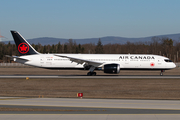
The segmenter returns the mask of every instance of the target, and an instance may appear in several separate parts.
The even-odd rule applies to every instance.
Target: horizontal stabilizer
[[[21,58],[17,56],[13,56],[5,55],[5,56],[10,58],[11,60],[16,61],[21,61],[26,62],[30,60],[22,58]]]

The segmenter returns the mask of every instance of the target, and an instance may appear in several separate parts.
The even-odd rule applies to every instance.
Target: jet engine
[[[104,65],[104,73],[108,73],[117,74],[120,72],[120,65],[118,64],[108,64]]]

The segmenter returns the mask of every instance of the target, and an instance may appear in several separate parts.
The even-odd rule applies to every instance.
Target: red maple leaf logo
[[[150,63],[150,66],[154,67],[156,65],[154,63]]]
[[[19,52],[23,54],[27,53],[29,51],[29,47],[28,44],[24,43],[20,43],[22,44],[19,44],[18,49]]]
[[[20,46],[21,51],[26,51],[27,47],[24,45],[23,44],[21,48]]]

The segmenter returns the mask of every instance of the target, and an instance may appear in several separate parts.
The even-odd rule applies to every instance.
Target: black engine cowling
[[[120,72],[120,65],[118,64],[108,64],[104,65],[104,73],[108,73],[117,74]]]

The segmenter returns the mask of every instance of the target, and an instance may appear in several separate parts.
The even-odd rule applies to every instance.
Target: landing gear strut
[[[89,70],[90,72],[87,73],[87,76],[96,76],[96,72],[94,72],[95,67],[93,66],[91,66]]]
[[[161,70],[160,76],[163,76],[163,72],[165,72],[165,70]]]

